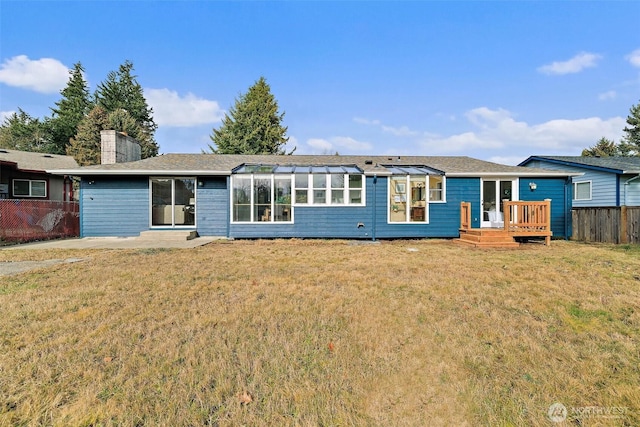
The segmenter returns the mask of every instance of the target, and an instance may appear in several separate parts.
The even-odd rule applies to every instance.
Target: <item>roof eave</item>
[[[98,169],[92,170],[70,169],[57,169],[55,170],[48,170],[47,172],[52,174],[61,175],[86,176],[169,176],[226,176],[231,175],[231,171],[192,170],[102,170]]]
[[[446,177],[560,177],[581,176],[585,173],[579,172],[556,172],[552,171],[548,172],[541,172],[536,172],[458,172],[446,173]]]

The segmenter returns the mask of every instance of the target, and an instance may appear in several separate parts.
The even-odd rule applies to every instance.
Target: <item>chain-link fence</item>
[[[78,202],[43,201],[14,199],[0,200],[0,241],[11,242],[22,242],[79,236],[79,206]]]

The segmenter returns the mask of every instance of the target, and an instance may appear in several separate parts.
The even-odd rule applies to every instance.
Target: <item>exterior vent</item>
[[[365,160],[365,165],[371,165],[373,164],[372,160]]]
[[[41,157],[48,158],[53,158],[53,156],[48,154],[46,154]]]

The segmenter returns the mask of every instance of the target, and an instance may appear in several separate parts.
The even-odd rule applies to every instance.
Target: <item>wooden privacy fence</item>
[[[617,244],[622,243],[629,243],[640,244],[640,206],[632,207],[621,207],[572,208],[572,239],[577,240],[590,242],[613,243]]]
[[[75,237],[79,235],[79,206],[77,202],[46,201],[14,199],[0,200],[0,240],[15,242],[24,242],[69,237]]]

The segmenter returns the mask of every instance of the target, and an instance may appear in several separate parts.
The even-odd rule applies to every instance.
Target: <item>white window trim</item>
[[[192,229],[197,227],[197,195],[198,181],[197,177],[157,176],[149,177],[149,225],[151,229],[165,229],[169,228],[174,229]],[[194,225],[175,225],[175,181],[181,179],[194,179]],[[157,225],[153,225],[153,188],[152,181],[155,179],[167,179],[171,180],[172,202],[172,224]]]
[[[387,224],[394,225],[425,225],[430,223],[430,203],[444,203],[442,202],[433,202],[429,201],[428,194],[425,198],[425,221],[410,221],[409,197],[407,197],[407,208],[405,214],[405,221],[401,222],[391,222],[391,186],[392,178],[398,178],[402,176],[406,177],[406,182],[405,186],[407,196],[410,189],[410,180],[411,176],[424,176],[422,175],[390,175],[387,180]],[[429,175],[424,175],[426,188],[428,191],[429,181]],[[443,179],[443,190],[444,192],[445,185]]]
[[[441,175],[442,179],[442,191],[441,189],[442,195],[442,200],[433,200],[435,201],[430,200],[430,193],[431,189],[430,188],[426,189],[428,190],[428,197],[427,201],[429,204],[434,203],[446,203],[446,177],[443,175]],[[427,180],[427,185],[429,185],[429,183]],[[428,176],[429,178],[428,179],[430,180],[430,176]]]
[[[232,175],[230,183],[231,184],[230,223],[235,224],[269,225],[294,224],[294,205],[292,200],[290,204],[290,209],[291,209],[289,221],[275,221],[275,207],[276,203],[275,190],[275,180],[276,176],[281,177],[289,177],[291,181],[291,198],[294,199],[294,178],[293,174],[289,175],[285,174],[250,174]],[[233,197],[234,181],[237,176],[250,177],[250,221],[238,221],[234,220],[233,212],[234,206]],[[262,179],[270,179],[271,192],[270,215],[270,221],[256,221],[254,213],[255,202],[254,195],[254,186],[255,178]]]
[[[12,193],[13,197],[37,198],[47,198],[48,195],[47,180],[25,179],[12,179]],[[15,194],[15,182],[29,182],[29,195],[19,194]],[[43,196],[39,195],[33,195],[33,182],[40,182],[44,183],[44,189],[45,193]]]
[[[592,195],[593,187],[592,180],[588,180],[586,181],[581,181],[573,182],[573,196],[572,200],[575,201],[591,201],[592,199]],[[577,196],[577,185],[580,184],[586,184],[588,183],[589,185],[589,197],[587,198],[582,198],[578,199]]]
[[[230,222],[233,224],[255,224],[266,225],[291,224],[295,222],[295,208],[334,207],[362,207],[366,206],[366,176],[363,174],[352,174],[344,173],[344,187],[339,190],[344,191],[344,203],[336,204],[331,202],[332,193],[331,182],[331,176],[336,174],[324,173],[319,174],[305,173],[307,177],[307,187],[298,189],[295,184],[295,177],[302,174],[252,174],[244,174],[232,175],[230,183]],[[269,177],[271,180],[271,189],[272,193],[271,208],[271,221],[256,221],[254,217],[254,186],[255,178],[263,179]],[[249,221],[238,221],[234,220],[234,204],[233,199],[234,181],[237,176],[250,177],[250,203],[251,209]],[[291,184],[291,212],[289,221],[274,221],[276,199],[275,196],[275,177],[289,177]],[[324,175],[326,187],[323,189],[326,193],[325,203],[314,203],[314,196],[313,175]],[[356,175],[362,176],[362,186],[355,188],[349,187],[349,176]],[[349,203],[351,190],[357,190],[361,191],[361,203]],[[307,191],[307,203],[298,203],[296,200],[296,190],[303,190]]]
[[[361,207],[366,206],[366,176],[363,174],[352,174],[344,173],[344,187],[341,189],[337,189],[344,191],[344,203],[331,203],[332,197],[331,176],[336,174],[324,173],[308,173],[308,187],[299,190],[307,190],[307,203],[302,203],[298,204],[295,198],[292,202],[292,206],[302,208],[325,207]],[[326,193],[325,203],[315,203],[314,198],[314,190],[317,190],[313,186],[313,175],[325,175],[325,182],[326,186],[324,189]],[[362,176],[362,187],[352,189],[349,185],[349,176]],[[349,203],[350,197],[350,190],[361,190],[361,203]],[[298,188],[295,185],[295,176],[293,176],[292,181],[293,185],[292,190],[293,195]],[[317,188],[319,190],[323,189]],[[301,174],[293,174],[297,175]]]

